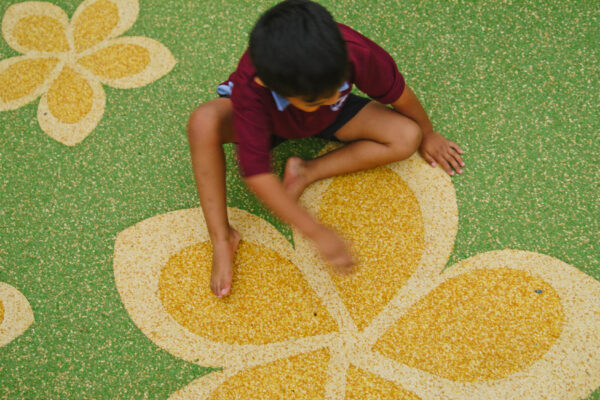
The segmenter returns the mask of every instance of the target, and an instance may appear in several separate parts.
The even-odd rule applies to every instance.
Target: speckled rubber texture
[[[246,44],[248,32],[260,13],[276,2],[226,0],[217,2],[143,0],[136,19],[123,14],[128,23],[116,37],[148,37],[168,49],[175,63],[150,79],[123,88],[110,79],[89,87],[95,93],[104,92],[104,110],[83,139],[69,144],[49,134],[39,113],[41,97],[0,113],[0,280],[8,297],[0,297],[3,313],[0,325],[17,319],[21,325],[7,343],[0,341],[0,398],[5,399],[166,399],[192,384],[225,388],[232,371],[210,373],[216,365],[194,363],[173,350],[162,349],[137,326],[117,288],[113,258],[118,235],[142,221],[174,211],[198,207],[185,131],[188,116],[199,104],[215,97],[214,88],[233,70]],[[547,255],[575,268],[597,282],[600,278],[600,165],[600,120],[596,112],[600,101],[600,4],[595,1],[569,1],[553,4],[541,1],[457,3],[364,1],[321,1],[338,20],[362,32],[389,51],[428,111],[437,130],[466,149],[464,174],[452,178],[458,212],[456,238],[441,280],[449,283],[458,268],[473,268],[469,260],[491,264],[504,262],[499,251],[513,249]],[[274,218],[244,189],[235,167],[232,147],[227,146],[229,206],[241,209],[274,225],[290,243],[294,234]],[[360,386],[360,370],[401,382],[402,370],[371,354],[357,356],[358,368],[349,367],[348,387]],[[288,156],[315,157],[326,142],[316,140],[289,141],[276,148],[276,166],[279,173]],[[10,46],[4,33],[0,42],[0,62],[24,54]],[[70,19],[82,2],[52,1]],[[0,3],[1,19],[10,7],[23,1],[6,0]],[[335,377],[344,363],[334,355],[330,375]],[[400,300],[383,311],[392,314],[406,306]],[[316,364],[332,354],[311,352]],[[409,380],[409,388],[418,390],[424,382]],[[577,299],[591,293],[581,285]],[[393,353],[384,342],[379,344],[382,353]],[[586,397],[600,400],[600,389]],[[569,307],[585,310],[586,303]],[[330,341],[331,350],[343,345]],[[421,393],[437,393],[431,387]]]

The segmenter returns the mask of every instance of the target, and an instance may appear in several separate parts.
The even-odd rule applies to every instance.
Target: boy
[[[285,222],[293,225],[303,234],[312,240],[323,257],[340,273],[351,273],[354,262],[347,245],[334,231],[321,224],[296,202],[305,187],[320,179],[370,168],[408,158],[417,150],[433,167],[438,163],[451,175],[462,172],[461,148],[434,131],[426,113],[411,89],[407,87],[394,61],[381,47],[345,25],[337,24],[325,8],[309,0],[286,0],[270,9],[262,15],[251,32],[249,46],[229,80],[218,87],[220,98],[209,101],[196,109],[189,120],[188,132],[194,176],[213,248],[211,288],[217,297],[228,295],[231,286],[233,258],[241,235],[230,227],[226,214],[224,143],[235,142],[244,181],[260,200]],[[271,171],[270,150],[284,139],[314,136],[346,143],[343,147],[316,159],[308,160],[292,157],[287,160],[282,183]],[[376,101],[350,94],[352,83]]]

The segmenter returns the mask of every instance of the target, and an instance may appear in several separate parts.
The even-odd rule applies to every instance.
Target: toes
[[[217,289],[215,292],[218,298],[221,298],[228,295],[230,291],[231,287],[230,283],[224,282],[220,283],[222,284],[217,285]]]
[[[221,298],[228,295],[230,291],[230,288],[228,287],[221,289],[220,293],[218,297]]]
[[[222,284],[214,284],[216,285],[211,284],[210,286],[213,293],[219,298],[226,296],[230,293],[231,285],[226,283]]]
[[[284,172],[284,182],[288,187],[296,178],[299,173],[302,161],[299,157],[292,156],[287,160],[286,165]]]

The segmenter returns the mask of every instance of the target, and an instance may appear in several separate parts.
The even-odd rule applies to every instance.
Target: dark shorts
[[[371,99],[350,93],[338,115],[337,119],[333,123],[317,134],[309,137],[315,137],[331,141],[341,142],[335,135],[336,132],[350,120],[365,106],[371,101]],[[272,135],[272,148],[284,142],[288,139],[276,135]]]

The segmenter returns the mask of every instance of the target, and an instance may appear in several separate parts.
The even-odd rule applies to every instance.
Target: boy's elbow
[[[257,194],[262,191],[260,190],[265,187],[265,184],[271,174],[267,173],[262,173],[258,174],[254,174],[246,176],[243,176],[243,180],[246,186],[253,192]]]
[[[278,177],[276,177],[272,172],[265,172],[243,177],[243,180],[248,189],[264,202],[276,195],[280,192],[281,183]]]

